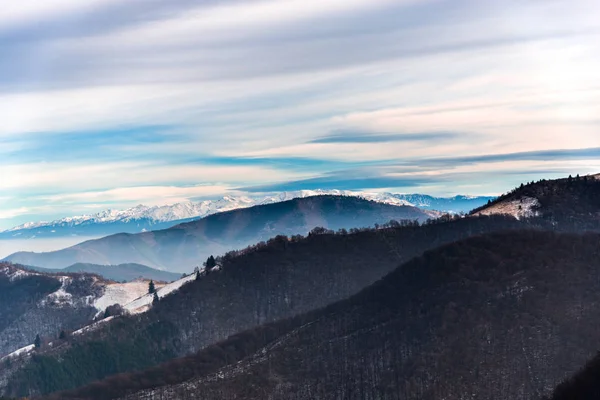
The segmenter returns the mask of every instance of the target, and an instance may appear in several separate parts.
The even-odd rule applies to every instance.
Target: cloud
[[[453,138],[457,138],[460,134],[449,132],[429,132],[413,133],[391,134],[381,134],[365,132],[343,132],[338,132],[319,138],[311,140],[309,143],[376,143],[399,142],[421,141],[442,140],[448,140]]]
[[[454,158],[422,160],[413,160],[385,163],[327,173],[313,178],[283,181],[261,185],[238,187],[237,190],[255,193],[304,189],[308,190],[321,189],[380,190],[398,191],[403,192],[412,191],[416,188],[425,188],[439,195],[452,195],[460,193],[462,187],[479,194],[498,194],[512,188],[522,182],[544,178],[551,179],[577,173],[590,174],[600,169],[599,149],[571,149],[494,155],[469,158]]]
[[[18,216],[25,215],[32,213],[30,209],[26,207],[18,207],[20,208],[12,209],[1,209],[0,212],[0,220],[3,219],[7,219],[14,218]]]
[[[158,203],[207,196],[240,188],[261,189],[333,188],[391,188],[440,193],[464,190],[475,194],[501,192],[533,174],[583,173],[598,168],[600,97],[600,63],[599,30],[600,6],[593,0],[560,1],[392,0],[195,1],[191,0],[93,0],[86,2],[24,0],[10,3],[0,17],[0,58],[11,62],[0,63],[0,192],[11,194],[0,206],[13,224],[22,218],[14,213],[29,210],[37,216],[127,205],[136,201]]]
[[[466,164],[485,163],[492,163],[512,161],[547,161],[554,162],[568,160],[592,160],[600,158],[600,147],[595,148],[571,149],[555,149],[499,154],[490,154],[473,156],[440,158],[436,159],[426,159],[418,162],[426,165],[430,165],[434,164],[438,165],[453,166]]]
[[[64,161],[6,165],[2,167],[2,179],[0,179],[0,191],[23,196],[64,193],[102,191],[117,187],[154,186],[215,185],[238,182],[258,182],[268,179],[284,179],[301,176],[292,172],[285,172],[263,166],[238,166],[232,165],[214,166],[198,164],[186,165],[168,165],[147,161],[128,161],[93,163],[89,164]]]
[[[349,190],[365,190],[377,188],[413,188],[437,182],[436,178],[422,177],[416,177],[370,176],[353,177],[349,177],[344,174],[332,174],[332,175],[302,180],[290,181],[250,187],[237,188],[241,191],[256,192],[291,191],[296,190],[331,189],[343,188]]]
[[[157,186],[135,187],[124,187],[98,191],[79,192],[62,194],[58,194],[47,196],[40,196],[39,200],[44,200],[53,203],[57,203],[62,206],[76,204],[80,206],[90,206],[97,207],[100,205],[106,206],[106,204],[136,204],[143,203],[149,205],[155,205],[170,204],[187,201],[191,198],[198,198],[210,196],[215,196],[231,190],[229,187],[220,185],[197,185],[195,186]]]

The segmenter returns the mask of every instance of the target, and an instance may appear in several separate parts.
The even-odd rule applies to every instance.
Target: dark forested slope
[[[345,235],[315,234],[303,239],[290,240],[280,237],[241,253],[224,257],[221,269],[181,288],[176,295],[166,297],[146,314],[114,320],[103,329],[73,339],[72,347],[33,358],[23,370],[12,378],[8,391],[13,394],[25,395],[74,387],[116,373],[147,367],[173,357],[188,354],[243,330],[308,311],[348,297],[376,281],[399,265],[424,251],[458,239],[481,233],[521,227],[526,224],[507,217],[488,217],[459,219],[445,223],[374,230]],[[0,378],[3,372],[0,364]]]
[[[62,393],[53,398],[109,399],[130,393],[127,399],[283,399],[287,400],[330,399],[482,399],[515,400],[539,398],[572,373],[596,352],[600,327],[600,235],[592,234],[581,236],[535,231],[521,231],[475,237],[430,251],[406,264],[355,296],[322,309],[245,332],[203,350],[191,357],[173,361],[147,372],[118,376],[71,393]]]
[[[89,321],[97,311],[88,301],[92,297],[98,295],[101,290],[93,276],[81,274],[52,274],[34,273],[26,268],[0,262],[0,358],[24,346],[32,344],[37,334],[43,336],[57,336],[61,330],[76,330]]]
[[[572,177],[554,180],[541,180],[524,184],[484,206],[474,210],[471,214],[509,214],[521,217],[538,216],[556,223],[566,223],[578,226],[579,229],[595,229],[600,221],[600,180],[598,175],[594,176]]]
[[[600,399],[600,350],[580,371],[557,386],[552,395],[542,400],[595,400]]]

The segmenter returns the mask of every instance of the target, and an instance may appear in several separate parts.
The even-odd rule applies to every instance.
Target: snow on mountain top
[[[153,223],[158,223],[205,217],[212,214],[242,208],[285,201],[297,198],[302,198],[320,195],[337,195],[358,197],[364,199],[397,206],[413,206],[425,208],[430,208],[435,200],[446,200],[450,201],[476,199],[472,196],[457,196],[450,198],[438,198],[426,195],[416,194],[402,194],[371,192],[362,192],[336,189],[328,190],[315,189],[317,190],[308,190],[290,191],[278,193],[268,193],[253,196],[241,195],[227,195],[221,198],[212,200],[206,200],[196,203],[189,202],[158,206],[137,205],[128,209],[120,210],[109,209],[93,214],[67,217],[49,222],[29,222],[9,229],[3,232],[12,232],[52,226],[75,226],[114,223],[118,222],[127,223],[144,220]],[[441,211],[452,211],[450,210],[437,210]]]

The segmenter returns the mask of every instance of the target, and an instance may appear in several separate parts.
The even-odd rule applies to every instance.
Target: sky
[[[505,192],[523,181],[600,172],[600,3],[596,0],[243,0],[88,0],[22,0],[2,5],[0,17],[0,230],[25,222],[145,204],[153,205],[212,198],[229,193],[253,193],[321,188],[416,193],[489,195]]]

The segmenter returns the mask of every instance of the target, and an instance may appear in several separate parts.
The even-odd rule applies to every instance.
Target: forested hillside
[[[486,215],[503,213],[525,217],[537,216],[556,223],[568,223],[577,225],[579,229],[596,229],[600,219],[600,179],[596,176],[577,176],[555,180],[543,180],[524,184],[484,206],[474,210],[472,214],[482,214]]]
[[[57,337],[61,330],[72,330],[77,329],[91,320],[97,311],[87,300],[87,296],[97,296],[102,289],[95,285],[95,278],[89,275],[77,274],[66,274],[58,275],[29,273],[27,269],[4,263],[0,263],[0,358],[26,345],[32,344],[36,335]]]
[[[590,234],[583,236],[534,231],[523,231],[487,235],[465,240],[430,251],[408,263],[353,297],[317,311],[241,333],[201,351],[194,356],[173,361],[146,372],[117,376],[74,392],[58,394],[51,399],[106,399],[126,396],[127,400],[148,399],[279,399],[283,400],[334,399],[510,399],[521,400],[539,398],[580,367],[597,349],[600,325],[600,235]]]
[[[525,224],[509,217],[490,217],[460,219],[421,226],[411,226],[364,231],[351,234],[313,234],[308,237],[291,240],[279,237],[240,253],[233,253],[223,258],[221,269],[181,288],[176,295],[166,297],[144,315],[116,319],[103,329],[72,339],[71,345],[35,357],[12,379],[7,391],[12,394],[23,395],[40,392],[44,393],[78,386],[115,373],[148,367],[171,358],[188,354],[245,329],[302,313],[348,297],[377,280],[411,258],[419,255],[424,251],[458,239],[481,233],[520,227]],[[4,373],[0,365],[0,377]],[[56,363],[58,356],[63,362]]]
[[[578,180],[574,179],[546,183],[544,187],[557,187],[556,191],[568,190],[573,201],[583,201],[583,206],[576,205],[563,214],[537,212],[526,218],[517,219],[494,211],[489,216],[445,217],[420,225],[416,223],[395,223],[376,229],[332,232],[322,228],[314,229],[307,238],[279,236],[241,251],[233,251],[218,259],[218,267],[206,275],[200,275],[196,281],[182,287],[177,294],[162,299],[145,315],[118,318],[93,332],[72,338],[59,347],[39,352],[17,368],[8,370],[0,368],[0,380],[3,392],[16,395],[29,395],[73,388],[113,374],[143,369],[173,358],[189,354],[244,330],[319,308],[351,296],[395,269],[398,265],[439,246],[472,236],[511,229],[533,229],[570,232],[600,229],[594,210],[595,201],[586,194],[587,189],[594,191],[599,182],[572,184]],[[431,286],[432,294],[437,293],[437,288]],[[517,250],[521,247],[510,241]]]

